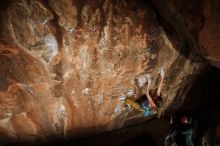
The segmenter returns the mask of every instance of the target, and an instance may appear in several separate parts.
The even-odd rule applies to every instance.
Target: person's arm
[[[161,92],[164,80],[164,77],[161,76],[160,82],[159,85],[157,92],[157,93],[158,98],[161,94]]]
[[[150,92],[150,88],[151,82],[150,76],[147,76],[148,83],[147,87],[146,96],[149,103],[149,106],[152,107],[156,107],[156,105],[152,99],[149,93]]]
[[[157,97],[156,98],[160,96],[161,95],[162,85],[163,87],[164,77],[165,72],[162,68],[160,71],[160,78],[161,76],[159,86],[157,92]],[[155,98],[155,100],[156,100],[156,99]]]

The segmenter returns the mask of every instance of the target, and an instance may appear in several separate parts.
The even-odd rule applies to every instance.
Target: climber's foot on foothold
[[[127,111],[132,111],[133,109],[134,108],[130,105],[127,105]]]

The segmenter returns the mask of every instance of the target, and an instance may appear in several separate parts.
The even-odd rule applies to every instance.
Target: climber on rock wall
[[[164,75],[165,73],[163,69],[161,69],[160,72],[160,77],[161,77],[158,89],[157,88],[157,93],[154,99],[151,98],[150,94],[151,78],[149,75],[146,75],[147,80],[148,82],[146,94],[146,99],[142,101],[139,103],[129,98],[128,97],[125,101],[127,105],[133,107],[133,108],[145,113],[143,114],[146,116],[157,114],[159,118],[161,115],[161,109],[160,109],[162,105],[162,99],[160,95],[164,79]],[[157,104],[154,103],[156,102]]]

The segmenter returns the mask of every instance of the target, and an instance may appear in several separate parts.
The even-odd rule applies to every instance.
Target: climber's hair
[[[159,107],[162,107],[163,105],[163,99],[159,96],[156,101],[156,105]]]

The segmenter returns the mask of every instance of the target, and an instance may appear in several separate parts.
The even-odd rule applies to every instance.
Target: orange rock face
[[[152,6],[143,0],[134,1],[130,0],[111,1],[109,0],[90,0],[86,1],[74,0],[50,0],[47,2],[39,0],[32,1],[26,0],[14,0],[7,4],[1,10],[2,16],[1,20],[0,55],[0,135],[5,138],[22,140],[45,139],[53,135],[63,138],[93,134],[120,128],[129,124],[132,119],[136,119],[134,111],[126,111],[125,104],[122,98],[139,96],[145,93],[146,79],[144,75],[149,74],[153,78],[152,87],[153,95],[158,85],[159,69],[163,67],[166,71],[164,87],[162,91],[162,95],[165,104],[165,108],[169,106],[175,98],[180,104],[190,87],[188,84],[195,76],[204,67],[203,63],[194,62],[184,56],[175,48],[158,22],[156,14]]]

